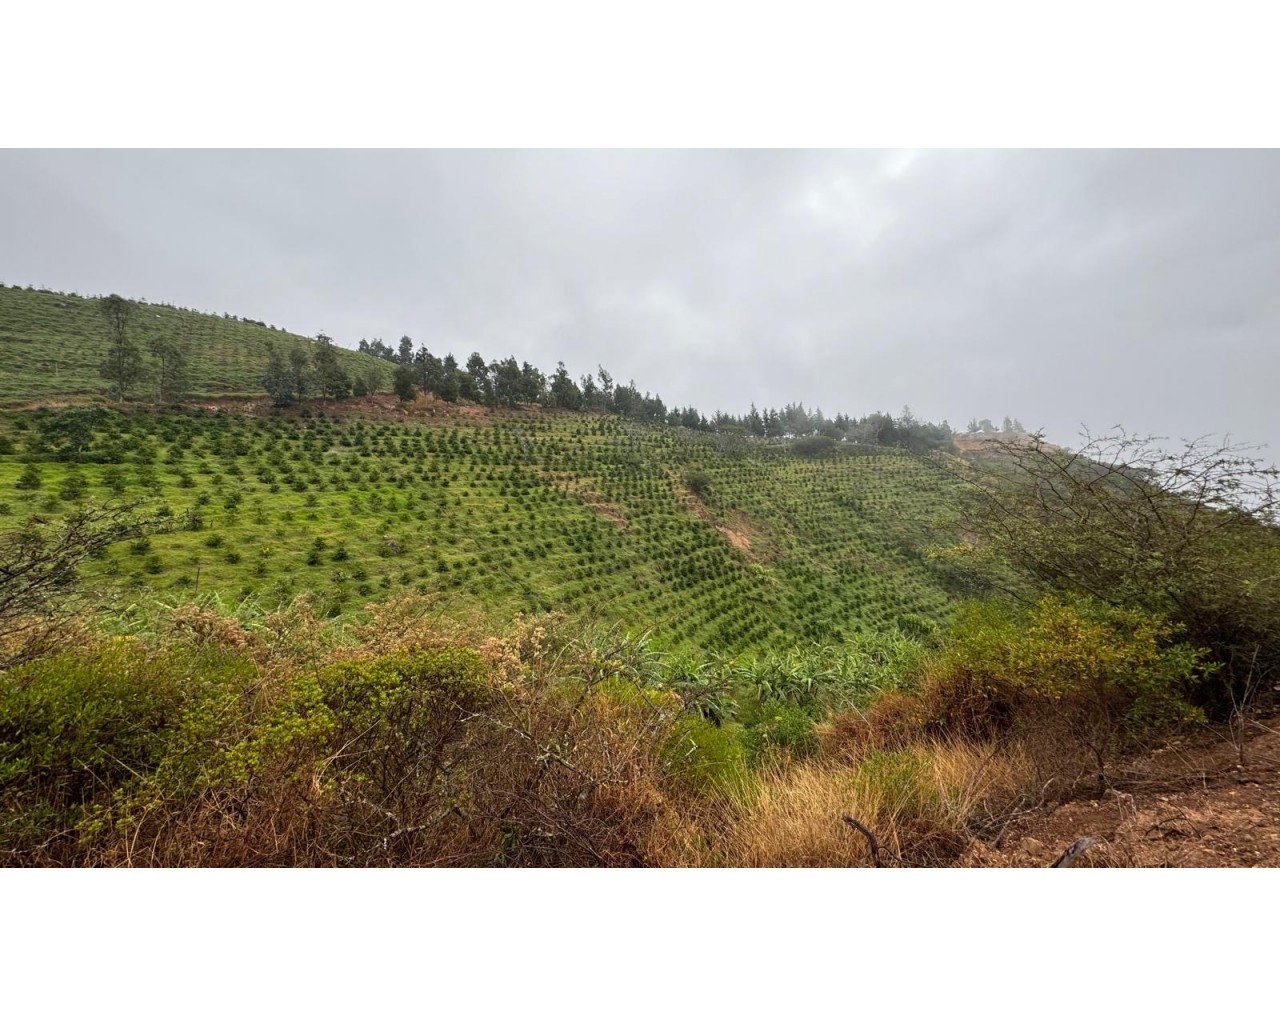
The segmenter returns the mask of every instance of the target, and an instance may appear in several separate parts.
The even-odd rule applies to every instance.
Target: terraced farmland
[[[163,532],[114,549],[91,566],[92,582],[135,597],[147,590],[178,600],[216,594],[226,602],[250,597],[265,609],[307,592],[331,615],[401,592],[438,593],[443,611],[508,621],[515,612],[556,610],[634,629],[653,628],[670,647],[735,652],[838,640],[862,632],[927,628],[946,618],[950,598],[923,550],[949,538],[950,481],[926,462],[902,453],[864,448],[812,461],[795,455],[786,445],[627,423],[617,418],[536,410],[470,415],[458,410],[431,423],[348,415],[251,416],[194,409],[181,412],[84,408],[0,413],[0,530],[70,511],[90,499],[140,500],[164,514]],[[73,448],[61,435],[85,427],[92,437]]]

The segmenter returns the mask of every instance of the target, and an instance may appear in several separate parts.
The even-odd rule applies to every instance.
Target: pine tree
[[[442,365],[442,377],[438,394],[444,401],[452,403],[457,401],[461,394],[461,375],[456,360],[451,353],[445,355]]]
[[[614,399],[615,391],[613,377],[599,364],[597,375],[600,383],[601,402],[600,409],[608,414],[615,411]]]
[[[128,336],[128,324],[132,309],[131,302],[117,295],[113,294],[100,300],[100,310],[106,320],[109,344],[107,356],[99,368],[101,376],[112,383],[119,399],[123,401],[129,391],[145,375],[145,366],[141,352]]]
[[[316,348],[313,356],[317,385],[322,398],[344,398],[350,394],[350,381],[339,361],[331,338],[321,332],[316,339]]]
[[[574,382],[567,371],[564,362],[559,361],[551,382],[550,391],[552,405],[563,409],[576,410],[581,408],[582,402],[582,392]]]
[[[278,348],[273,344],[269,351],[267,368],[261,383],[276,407],[290,406],[296,396],[295,373],[282,357]]]
[[[28,463],[14,485],[17,489],[24,490],[36,490],[41,486],[42,480],[39,472],[34,463]]]
[[[487,403],[490,399],[491,388],[487,366],[483,358],[478,352],[474,352],[467,361],[465,373],[459,379],[462,387],[461,392],[462,397],[477,402],[483,401]]]
[[[289,382],[293,396],[299,400],[305,399],[311,389],[312,375],[309,358],[306,349],[300,345],[296,345],[289,350],[288,364]]]
[[[156,336],[149,343],[150,350],[157,362],[157,395],[161,402],[175,402],[180,400],[187,394],[189,387],[188,353],[190,344],[183,338],[168,336]]]
[[[393,388],[400,402],[405,403],[411,402],[415,398],[416,392],[414,381],[414,372],[412,366],[406,363],[401,363],[395,369],[393,375]]]

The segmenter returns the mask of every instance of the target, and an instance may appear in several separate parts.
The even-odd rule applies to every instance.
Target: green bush
[[[1061,601],[1046,597],[1026,613],[1006,604],[988,602],[968,606],[953,629],[941,654],[942,673],[975,677],[992,696],[1012,699],[1022,694],[1060,703],[1078,696],[1119,697],[1125,704],[1127,717],[1138,723],[1155,723],[1162,719],[1188,719],[1197,716],[1185,697],[1208,670],[1203,651],[1178,640],[1182,630],[1165,619],[1137,609],[1123,609],[1082,600]]]
[[[241,686],[254,671],[251,662],[224,651],[180,648],[162,652],[149,650],[132,639],[118,638],[100,646],[64,654],[18,667],[0,676],[0,782],[6,809],[0,823],[0,844],[17,851],[54,833],[69,835],[97,803],[110,802],[114,793],[153,772],[172,751],[171,740],[187,712],[213,689],[231,680]],[[202,736],[188,748],[209,744]]]
[[[839,443],[833,438],[823,435],[815,435],[794,440],[791,444],[791,450],[795,455],[806,458],[819,458],[833,454],[837,448]]]
[[[922,692],[927,722],[940,731],[987,738],[1013,729],[1032,734],[1060,725],[1095,758],[1101,783],[1107,759],[1126,743],[1159,733],[1178,723],[1204,720],[1190,698],[1212,670],[1204,651],[1181,640],[1182,631],[1162,617],[1135,609],[1122,609],[1079,599],[1061,600],[1046,598],[1028,611],[1000,602],[973,603],[964,608],[929,671]]]
[[[811,756],[817,751],[819,744],[813,718],[809,712],[795,704],[776,700],[765,700],[747,707],[740,716],[743,726],[742,743],[751,762],[757,764],[769,759],[779,758],[801,759]]]
[[[930,619],[915,613],[909,613],[897,617],[896,624],[898,629],[905,637],[921,640],[927,640],[936,636],[938,632],[938,625]]]
[[[83,498],[88,491],[88,483],[83,476],[73,473],[67,475],[59,485],[58,497],[65,501],[75,501]]]
[[[251,771],[288,760],[307,763],[339,753],[335,765],[361,771],[384,769],[390,759],[409,753],[416,756],[428,746],[427,729],[459,724],[464,716],[488,699],[484,663],[475,651],[454,647],[331,665],[318,672],[296,674],[279,702],[247,738],[229,750],[226,760],[237,779],[244,779]]]
[[[28,463],[13,486],[20,490],[36,490],[41,486],[42,480],[39,471],[33,463]]]
[[[685,476],[685,485],[696,497],[705,498],[710,493],[711,481],[707,473],[699,470],[691,472]]]
[[[827,712],[865,705],[877,696],[889,690],[912,687],[928,652],[924,646],[899,634],[873,634],[856,634],[841,644],[814,645],[795,648],[786,653],[751,658],[738,664],[740,678],[759,700],[777,700],[797,705],[816,718]]]
[[[731,731],[694,715],[685,714],[677,722],[675,731],[663,748],[663,756],[667,763],[668,773],[673,779],[698,793],[741,795],[748,786],[750,778],[747,768],[746,752],[742,743]]]

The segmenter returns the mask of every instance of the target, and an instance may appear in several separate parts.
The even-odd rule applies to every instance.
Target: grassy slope
[[[32,444],[39,413],[0,413],[0,431],[14,440],[15,452],[0,456],[0,533],[35,515],[56,516],[78,503],[59,494],[68,474],[81,474],[90,499],[143,499],[172,511],[172,531],[151,538],[150,546],[118,547],[92,570],[95,581],[133,595],[150,590],[184,600],[199,592],[275,605],[306,591],[333,613],[408,590],[444,593],[447,611],[483,614],[502,624],[516,611],[556,609],[657,631],[670,645],[735,651],[834,638],[945,619],[950,599],[921,552],[950,505],[945,481],[918,460],[898,453],[805,461],[779,447],[597,417],[536,411],[491,414],[431,404],[437,418],[387,420],[387,410],[366,402],[373,419],[264,418],[134,411],[108,414],[84,463],[69,464]],[[104,326],[95,300],[69,295],[0,287],[0,403],[50,402],[107,391],[96,369],[106,350]],[[270,343],[305,343],[304,338],[238,320],[139,302],[131,326],[139,342],[160,331],[190,336],[195,395],[257,395]],[[349,369],[390,373],[389,364],[342,349]],[[14,487],[27,460],[38,464],[43,485],[34,492]]]
[[[108,348],[104,323],[95,300],[77,296],[0,286],[0,404],[108,393],[109,385],[97,372]],[[273,342],[285,348],[292,344],[309,342],[303,337],[244,321],[159,305],[138,303],[129,328],[146,353],[146,339],[159,333],[190,338],[192,394],[198,396],[259,395],[269,348]],[[339,355],[349,372],[378,371],[384,388],[389,385],[391,366],[370,356],[339,348]],[[144,400],[153,394],[153,387],[144,382],[136,392]]]
[[[948,482],[931,467],[909,456],[887,453],[811,461],[760,443],[712,438],[679,429],[634,426],[612,418],[539,411],[469,417],[460,412],[432,423],[378,419],[258,418],[206,413],[110,412],[94,439],[91,456],[111,461],[66,464],[32,448],[38,415],[26,411],[0,414],[0,434],[10,435],[16,451],[0,457],[0,531],[17,526],[31,514],[54,515],[74,506],[58,492],[70,472],[84,477],[88,498],[145,497],[172,510],[173,531],[152,537],[149,547],[119,546],[93,568],[97,581],[188,598],[199,588],[233,600],[251,594],[267,607],[309,591],[331,610],[350,609],[397,592],[441,592],[449,612],[480,612],[503,624],[517,611],[555,609],[639,628],[653,627],[669,645],[733,651],[770,648],[894,628],[912,617],[938,622],[948,614],[949,597],[921,552],[949,511]],[[26,459],[38,462],[42,487],[30,492],[14,487]],[[699,498],[685,484],[696,473],[706,478]]]

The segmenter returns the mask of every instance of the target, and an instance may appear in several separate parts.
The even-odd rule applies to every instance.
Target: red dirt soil
[[[1280,867],[1280,718],[1252,723],[1242,762],[1238,748],[1222,734],[1209,732],[1173,743],[1133,762],[1100,799],[1077,800],[1014,820],[993,845],[975,842],[958,864],[976,867],[1041,867],[1050,865],[1074,840],[1087,836],[1097,838],[1074,867]]]

